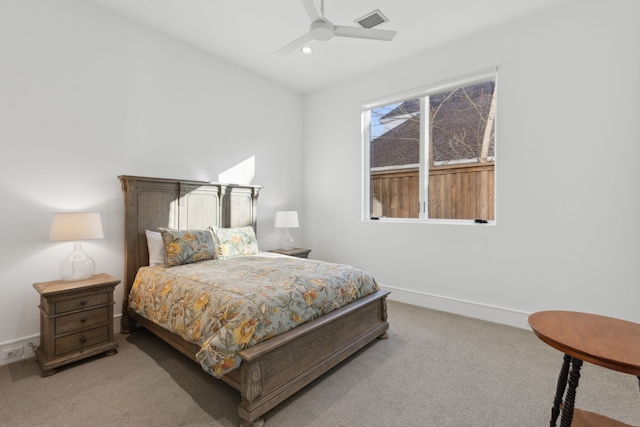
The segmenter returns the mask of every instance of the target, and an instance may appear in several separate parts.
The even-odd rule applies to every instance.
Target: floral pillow
[[[244,256],[257,254],[259,251],[256,235],[252,227],[248,226],[239,228],[221,228],[213,226],[209,228],[212,230],[215,241],[217,254],[219,258],[224,259],[240,256]]]
[[[166,252],[166,266],[169,267],[198,262],[217,258],[212,231],[207,229],[201,230],[176,230],[164,228],[158,228],[162,236]]]

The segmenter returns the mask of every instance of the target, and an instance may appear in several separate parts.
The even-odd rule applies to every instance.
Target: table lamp
[[[60,275],[63,280],[73,281],[86,279],[92,276],[95,271],[95,262],[90,256],[83,252],[82,247],[81,240],[100,239],[104,237],[103,232],[100,213],[58,213],[52,217],[49,240],[54,241],[74,241],[74,245],[73,252],[61,264],[59,270]]]
[[[285,232],[282,238],[281,245],[281,249],[285,250],[289,250],[294,248],[294,241],[293,237],[289,233],[289,228],[295,228],[299,227],[298,216],[297,211],[277,211],[275,219],[275,228],[284,228]]]

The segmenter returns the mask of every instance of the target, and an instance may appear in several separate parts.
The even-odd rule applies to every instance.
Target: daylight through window
[[[495,134],[496,108],[496,77],[494,71],[414,91],[413,95],[399,99],[374,102],[364,106],[363,152],[365,157],[364,216],[372,219],[398,218],[495,221],[495,173],[496,157]]]

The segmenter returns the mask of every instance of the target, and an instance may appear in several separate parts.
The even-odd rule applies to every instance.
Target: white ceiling
[[[326,42],[313,41],[308,44],[315,50],[312,55],[304,55],[296,51],[284,56],[273,55],[275,51],[309,31],[309,18],[299,0],[88,0],[122,15],[302,93],[308,93],[356,76],[370,70],[434,47],[479,32],[507,21],[552,8],[569,0],[325,0],[325,17],[336,25],[358,26],[353,22],[378,8],[390,21],[375,28],[398,31],[393,41],[360,40],[349,38],[334,38]]]

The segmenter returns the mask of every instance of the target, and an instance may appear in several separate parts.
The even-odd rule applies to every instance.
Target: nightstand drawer
[[[80,332],[70,335],[58,338],[55,341],[55,356],[58,357],[65,354],[75,352],[108,341],[109,337],[109,325]]]
[[[97,305],[109,303],[109,293],[103,292],[104,293],[90,294],[75,298],[55,302],[54,309],[52,314],[59,314],[74,310],[86,308]]]
[[[55,333],[56,335],[78,330],[88,329],[96,326],[100,324],[109,322],[109,307],[107,306],[84,311],[59,317],[55,319]]]

